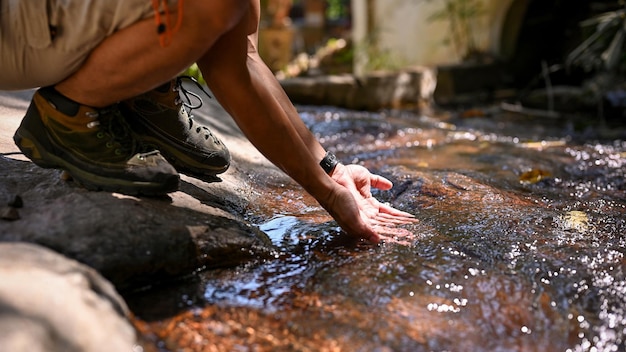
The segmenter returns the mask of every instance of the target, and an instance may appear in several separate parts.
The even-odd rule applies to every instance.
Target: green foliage
[[[484,5],[483,0],[427,0],[434,1],[443,2],[444,6],[429,17],[429,21],[447,21],[449,26],[449,37],[445,40],[444,44],[451,44],[459,56],[463,59],[478,51],[474,36],[475,34],[474,27],[476,19],[486,14],[486,10]]]
[[[365,69],[366,71],[387,70],[395,70],[403,67],[406,63],[402,60],[390,50],[385,48],[380,45],[380,29],[377,28],[370,31],[368,37],[363,41],[357,44],[355,52],[364,54],[367,59]]]
[[[206,84],[206,83],[198,66],[194,62],[194,64],[185,70],[182,74],[183,75],[189,76],[193,77],[198,80],[198,82],[202,84]]]
[[[366,67],[366,70],[370,71],[383,70],[393,70],[401,68],[403,65],[398,58],[396,58],[390,50],[381,48],[377,45],[373,45],[368,41],[366,41],[365,46],[365,52],[367,53],[368,59]]]
[[[351,0],[327,0],[327,4],[326,13],[327,18],[332,20],[335,19],[344,18],[349,16],[348,10],[348,6]]]
[[[582,22],[581,25],[587,38],[567,56],[566,63],[566,67],[578,66],[583,68],[588,71],[600,71],[605,70],[619,72],[626,72],[626,52],[624,49],[626,42],[626,9],[618,10],[601,14],[588,19]]]
[[[335,61],[340,64],[348,65],[352,65],[352,64],[354,60],[354,51],[351,46],[345,50],[343,50],[337,53],[335,57]]]

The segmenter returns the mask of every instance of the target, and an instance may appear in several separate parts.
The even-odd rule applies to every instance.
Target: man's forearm
[[[302,121],[299,114],[280,84],[271,71],[264,64],[264,67],[260,67],[261,73],[266,77],[264,80],[267,84],[268,88],[276,99],[292,122],[298,133],[311,152],[321,161],[326,152],[314,135],[310,131],[309,129]],[[249,53],[250,59],[260,63],[261,59],[256,51]]]
[[[256,55],[249,55],[247,38],[241,39],[241,33],[233,33],[233,37],[225,36],[216,44],[214,48],[199,64],[211,89],[218,100],[231,115],[251,142],[271,161],[289,175],[319,201],[323,202],[337,185],[325,173],[318,164],[325,154],[324,150],[301,120],[295,109],[289,102],[282,89],[269,69]],[[234,57],[231,53],[238,53]]]

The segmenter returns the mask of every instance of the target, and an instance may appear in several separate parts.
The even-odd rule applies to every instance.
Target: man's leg
[[[114,33],[93,50],[86,61],[79,70],[55,86],[58,91],[72,100],[89,106],[102,107],[139,95],[164,83],[191,65],[208,51],[218,38],[233,27],[247,10],[249,4],[247,0],[186,0],[184,4],[183,23],[178,32],[174,34],[170,46],[160,47],[153,18],[146,19]],[[175,19],[178,15],[174,13],[170,16]]]
[[[186,0],[184,9],[183,24],[173,38],[170,46],[160,47],[153,19],[143,20],[114,33],[95,48],[81,67],[73,74],[54,87],[38,90],[27,114],[15,136],[15,141],[26,156],[41,166],[65,169],[77,180],[89,188],[143,194],[155,194],[168,192],[176,188],[178,175],[159,156],[151,152],[147,153],[128,131],[128,127],[117,107],[117,102],[146,91],[168,80],[203,55],[218,38],[231,27],[246,10],[247,3],[240,4],[232,0],[218,2],[198,0]]]
[[[138,95],[164,82],[186,68],[207,51],[219,37],[237,23],[249,4],[245,1],[208,1],[186,0],[184,5],[181,25],[168,46],[161,47],[157,37],[156,26],[153,18],[145,20],[117,32],[94,50],[80,70],[56,86],[61,93],[87,105],[103,106],[130,96],[134,98],[124,100],[122,106],[132,128],[141,141],[158,149],[178,170],[201,176],[218,174],[226,171],[230,163],[230,155],[225,145],[206,127],[194,122],[184,109],[178,97],[178,92],[153,90],[146,94]],[[175,86],[165,85],[175,89],[183,88],[180,82],[171,82]],[[170,17],[176,20],[178,14],[173,12]]]

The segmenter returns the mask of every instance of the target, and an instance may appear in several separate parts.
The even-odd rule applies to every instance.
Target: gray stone
[[[27,242],[40,244],[94,268],[110,280],[120,289],[132,288],[153,283],[159,280],[187,274],[201,267],[219,267],[235,265],[273,255],[273,247],[266,235],[220,208],[235,208],[237,204],[230,204],[216,195],[199,191],[193,185],[185,183],[180,191],[163,198],[135,198],[112,193],[86,191],[72,182],[61,180],[59,171],[39,168],[31,163],[0,157],[0,175],[4,189],[19,195],[25,201],[20,211],[20,218],[13,221],[0,221],[0,241]]]
[[[0,350],[15,352],[27,351],[66,352],[132,351],[136,341],[135,330],[128,320],[128,310],[124,302],[112,285],[91,268],[69,259],[41,246],[23,243],[0,243],[0,327]]]
[[[6,220],[11,221],[19,219],[19,212],[15,208],[7,206],[3,207],[0,207],[0,219],[2,220]]]
[[[429,103],[435,88],[435,72],[431,69],[420,67],[414,67],[395,72],[373,72],[361,77],[346,74],[342,75],[330,75],[307,77],[298,77],[281,80],[281,85],[294,103],[309,105],[331,105],[350,109],[374,111],[387,108],[421,108]]]
[[[249,183],[250,170],[277,170],[250,143],[224,109],[212,99],[204,99],[203,109],[194,110],[194,120],[211,128],[229,148],[233,160],[229,171],[216,178],[203,180],[182,175],[180,190],[162,198],[129,197],[109,192],[90,192],[63,178],[61,171],[41,168],[26,160],[18,151],[11,138],[25,111],[33,91],[22,92],[1,92],[0,97],[0,152],[11,157],[0,156],[0,207],[19,208],[19,218],[12,221],[0,220],[0,242],[22,242],[37,243],[94,268],[116,285],[121,291],[188,274],[200,268],[232,266],[274,255],[274,248],[266,235],[240,217],[257,195]]]
[[[210,101],[194,113],[196,121],[209,126],[229,147],[233,160],[229,171],[218,178],[203,180],[182,175],[180,190],[161,198],[131,197],[109,192],[89,192],[64,177],[61,171],[41,168],[26,160],[17,150],[12,138],[32,95],[33,90],[24,92],[0,92],[0,186],[0,208],[7,207],[13,214],[12,221],[0,220],[0,351],[88,351],[134,351],[134,332],[125,318],[127,308],[112,288],[127,290],[182,276],[203,268],[232,266],[276,255],[268,236],[240,218],[258,195],[248,182],[255,172],[249,170],[276,170],[245,138],[234,122],[220,106]]]

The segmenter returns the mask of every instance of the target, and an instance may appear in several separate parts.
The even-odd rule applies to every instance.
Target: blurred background
[[[347,74],[360,76],[379,71],[398,71],[416,67],[429,67],[437,70],[435,100],[439,105],[472,103],[506,99],[529,107],[560,111],[575,109],[600,110],[602,115],[622,117],[625,98],[623,79],[626,62],[623,48],[624,36],[624,2],[615,0],[325,0],[263,0],[259,47],[262,57],[281,79]]]

